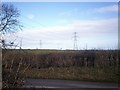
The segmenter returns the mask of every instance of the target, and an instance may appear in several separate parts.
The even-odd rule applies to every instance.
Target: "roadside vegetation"
[[[22,26],[23,27],[20,22],[19,19],[20,14],[18,9],[11,4],[5,3],[2,2],[0,5],[1,6],[0,9],[0,48],[2,49],[6,49],[7,51],[5,51],[3,50],[1,54],[3,54],[2,56],[2,60],[0,60],[3,64],[3,68],[1,63],[1,65],[0,65],[2,68],[2,73],[1,71],[2,76],[2,80],[1,78],[0,82],[2,82],[2,88],[3,88],[20,87],[22,84],[24,76],[22,76],[24,75],[20,72],[26,68],[26,67],[21,69],[22,64],[23,65],[22,61],[22,57],[20,58],[19,59],[20,62],[16,62],[15,57],[16,59],[16,55],[12,54],[7,54],[10,52],[6,52],[9,51],[7,49],[12,47],[16,48],[18,46],[14,44],[14,41],[16,41],[12,39],[10,40],[6,39],[5,37],[9,34],[11,34],[11,35],[20,30],[22,30]],[[15,64],[14,65],[15,61],[17,66],[14,66]],[[4,65],[5,62],[5,67]]]
[[[16,69],[14,68],[18,69],[18,66],[20,66],[19,73],[23,73],[23,74],[25,77],[25,79],[29,78],[46,79],[57,79],[76,80],[90,81],[107,82],[112,82],[117,83],[120,81],[119,70],[119,61],[118,50],[82,50],[78,51],[70,50],[31,50],[25,50],[23,49],[21,53],[19,52],[20,50],[9,49],[8,48],[7,53],[6,50],[3,50],[3,68],[7,68],[10,69],[11,67],[11,61],[13,60],[14,62],[12,63],[14,67],[12,68]],[[18,64],[21,62],[23,64]],[[4,53],[5,51],[6,53]],[[22,69],[23,68],[25,69]]]

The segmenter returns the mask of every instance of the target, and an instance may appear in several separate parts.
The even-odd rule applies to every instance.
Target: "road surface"
[[[0,90],[2,89],[2,81],[0,81]]]
[[[24,87],[31,88],[29,87],[38,88],[118,88],[118,84],[112,83],[103,83],[95,82],[81,81],[77,81],[63,80],[58,80],[44,79],[27,79],[25,82]]]

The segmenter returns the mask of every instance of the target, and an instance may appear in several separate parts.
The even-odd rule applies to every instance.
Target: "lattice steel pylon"
[[[74,32],[74,45],[73,50],[78,50],[77,41],[77,32]]]

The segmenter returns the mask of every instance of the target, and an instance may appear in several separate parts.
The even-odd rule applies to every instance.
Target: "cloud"
[[[27,15],[28,20],[29,19],[33,19],[35,16],[32,14],[28,14],[30,15]]]
[[[71,25],[71,27],[72,25],[75,30],[80,29],[78,31],[85,33],[112,33],[117,31],[118,24],[118,20],[116,19],[108,19],[104,20],[80,20],[74,21]]]
[[[96,43],[101,43],[101,46],[104,43],[108,43],[112,42],[112,43],[116,42],[118,30],[118,23],[117,19],[108,19],[104,20],[76,20],[68,24],[62,25],[53,26],[49,27],[43,27],[35,29],[32,28],[28,30],[27,29],[18,33],[18,37],[19,36],[23,38],[23,42],[24,46],[34,47],[35,45],[39,46],[39,40],[42,40],[43,45],[44,44],[46,43],[47,44],[42,46],[44,46],[44,48],[58,47],[56,46],[60,41],[61,45],[60,47],[64,47],[64,46],[68,47],[72,47],[71,43],[73,42],[73,33],[76,32],[78,33],[78,37],[79,37],[81,42],[84,44],[85,42],[92,43],[93,47],[95,47],[93,46],[98,44]]]
[[[71,16],[74,12],[74,14],[77,13],[78,13],[78,9],[76,8],[74,8],[74,9],[63,12],[59,13],[59,16]]]
[[[33,29],[34,28],[24,30],[24,31],[19,32],[20,36],[24,37],[28,36],[33,38],[34,39],[43,38],[45,37],[46,38],[52,37],[52,39],[57,39],[62,36],[63,37],[69,37],[66,35],[74,32],[76,32],[74,31],[81,33],[82,36],[86,36],[86,34],[92,34],[90,35],[97,34],[106,34],[113,33],[111,34],[117,33],[118,25],[118,20],[116,19],[108,19],[104,20],[76,20],[68,24],[62,25],[53,26],[49,27],[44,27]],[[56,38],[53,37],[55,36]]]
[[[99,8],[97,8],[94,10],[101,13],[104,12],[113,12],[118,11],[118,5],[114,5],[110,6],[107,6]]]
[[[55,22],[60,25],[62,24],[66,24],[69,23],[69,20],[64,19],[60,19]]]

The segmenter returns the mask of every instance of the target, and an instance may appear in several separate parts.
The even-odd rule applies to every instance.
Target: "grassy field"
[[[4,72],[8,72],[6,73],[8,74],[12,72],[12,74],[11,76],[17,75],[17,78],[23,76],[24,76],[24,80],[26,78],[37,78],[42,79],[40,78],[53,79],[58,79],[77,80],[89,81],[108,82],[113,82],[117,83],[120,81],[119,68],[118,70],[119,64],[119,51],[117,50],[81,50],[77,51],[71,50],[40,50],[36,49],[32,50],[27,50],[23,49],[19,50],[12,50],[8,49],[10,50],[4,50],[2,51],[3,67]],[[7,80],[4,78],[6,78],[10,75],[4,75],[3,80]]]
[[[76,67],[60,68],[51,68],[53,67],[49,68],[35,69],[30,69],[26,71],[26,77],[28,78],[32,78],[41,79],[39,78],[46,79],[56,79],[71,80],[75,80],[90,81],[105,82],[111,82],[118,83],[118,78],[119,78],[118,76],[117,69],[113,68],[115,69],[111,68],[110,69],[106,68],[108,69],[90,68],[84,68]]]

